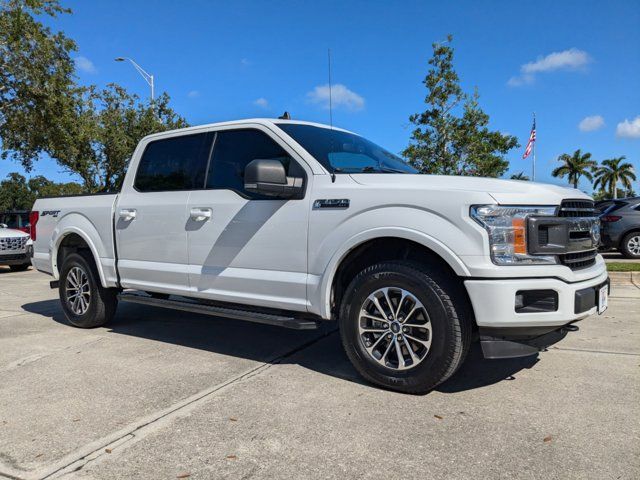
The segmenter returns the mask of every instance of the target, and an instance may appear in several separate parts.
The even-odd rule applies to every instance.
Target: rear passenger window
[[[284,165],[288,176],[304,176],[304,170],[288,155],[286,151],[265,133],[254,129],[233,130],[219,131],[215,141],[214,152],[207,178],[206,187],[212,189],[230,189],[251,198],[268,198],[244,190],[244,171],[247,164],[256,159],[273,159],[278,160]]]
[[[147,192],[187,190],[203,189],[211,135],[203,133],[204,134],[186,135],[153,141],[148,144],[139,163],[134,185],[138,191]]]

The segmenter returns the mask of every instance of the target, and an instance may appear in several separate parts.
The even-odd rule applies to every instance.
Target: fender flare
[[[330,312],[331,290],[338,267],[351,251],[366,242],[374,239],[386,237],[393,237],[412,241],[429,249],[445,261],[458,276],[471,276],[467,267],[457,255],[443,243],[432,236],[416,230],[403,227],[378,227],[361,232],[353,236],[343,243],[331,258],[322,275],[320,283],[320,314],[322,318],[330,319]]]
[[[71,234],[76,234],[82,238],[89,247],[97,270],[100,278],[100,282],[103,287],[107,287],[104,273],[102,265],[100,261],[100,256],[95,242],[85,230],[81,229],[74,225],[68,225],[60,228],[61,220],[56,227],[53,233],[51,248],[51,262],[52,272],[55,279],[59,279],[59,267],[57,264],[57,260],[60,247],[64,239]],[[85,217],[80,216],[85,222],[89,224],[96,238],[100,238],[98,232]],[[69,216],[78,216],[73,214]]]

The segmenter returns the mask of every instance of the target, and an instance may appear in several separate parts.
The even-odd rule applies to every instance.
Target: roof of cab
[[[234,126],[238,126],[254,124],[258,124],[266,126],[276,126],[279,124],[295,124],[306,125],[335,130],[350,133],[354,133],[341,128],[319,123],[296,120],[289,120],[274,118],[247,118],[249,119],[244,119],[206,124],[171,130],[156,133],[145,136],[144,139],[150,139],[165,136],[169,134],[182,133],[187,133],[193,131],[218,127]]]

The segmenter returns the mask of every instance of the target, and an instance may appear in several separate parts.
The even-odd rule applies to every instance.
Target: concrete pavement
[[[475,347],[460,372],[436,391],[423,397],[382,391],[363,382],[348,363],[333,325],[316,332],[300,332],[132,305],[120,305],[116,319],[109,327],[85,331],[67,326],[47,277],[36,272],[10,273],[4,269],[0,273],[0,477],[109,479],[116,478],[530,478],[639,478],[640,472],[640,290],[633,286],[613,288],[609,311],[581,322],[581,329],[538,357],[505,361],[485,361]]]

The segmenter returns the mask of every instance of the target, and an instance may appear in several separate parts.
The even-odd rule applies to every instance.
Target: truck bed
[[[51,252],[57,250],[57,246],[63,239],[60,234],[64,227],[71,227],[72,231],[83,238],[89,244],[93,252],[103,265],[105,274],[111,280],[106,283],[115,282],[115,255],[113,225],[113,211],[118,194],[107,194],[87,195],[43,198],[36,200],[32,210],[39,212],[39,218],[35,227],[36,231],[36,237],[34,241],[34,249],[33,264],[38,270],[58,277],[57,259],[51,257]]]

